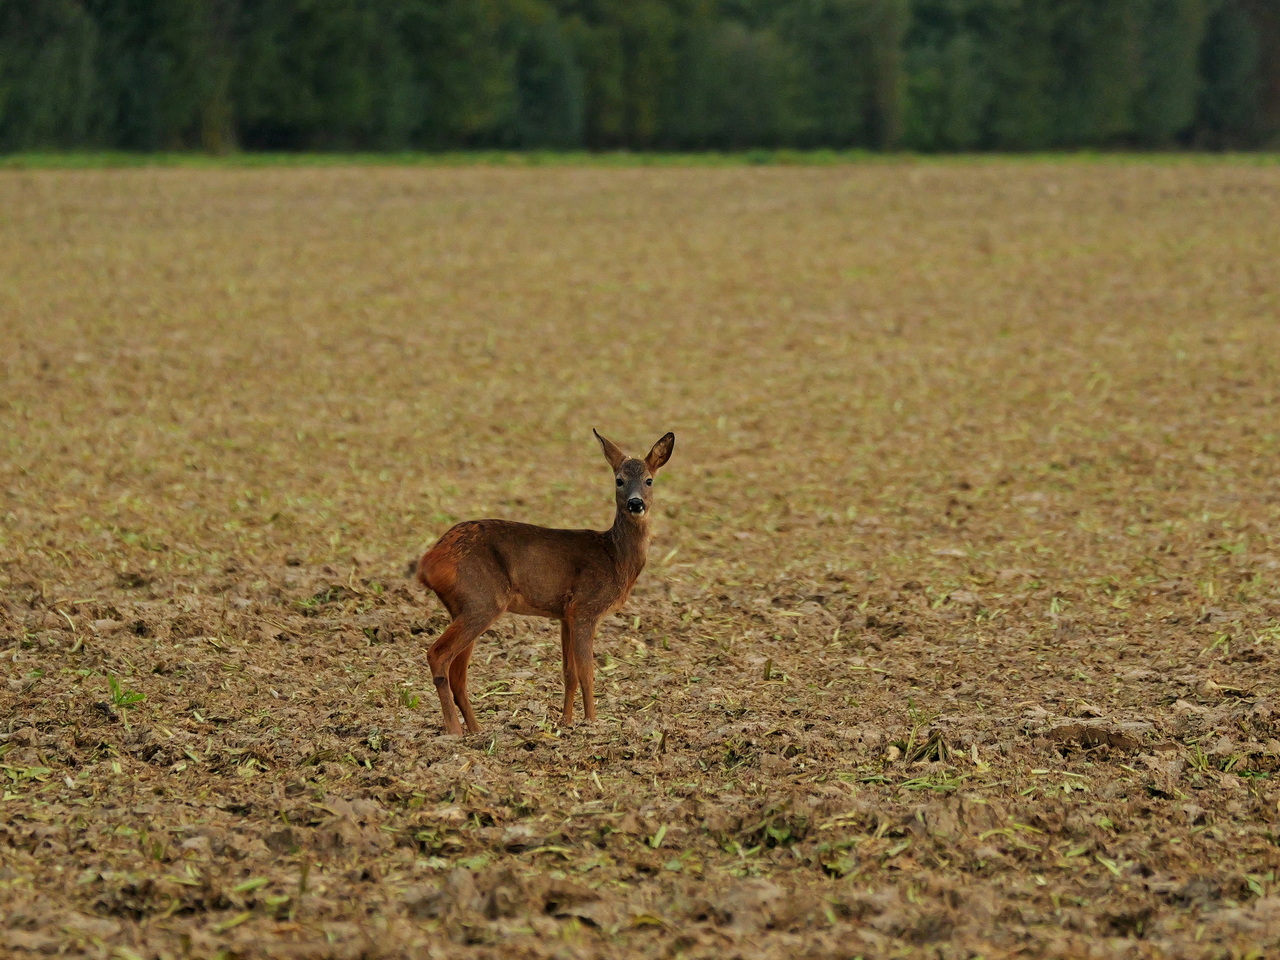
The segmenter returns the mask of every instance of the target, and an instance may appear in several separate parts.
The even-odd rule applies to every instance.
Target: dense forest
[[[459,148],[734,149],[753,147],[903,148],[923,151],[1149,147],[1249,148],[1280,143],[1280,0],[0,0],[0,151],[70,148],[250,150],[382,150]]]

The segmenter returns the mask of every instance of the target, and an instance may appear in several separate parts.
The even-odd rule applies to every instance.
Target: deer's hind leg
[[[476,643],[472,641],[468,646],[458,652],[449,668],[448,674],[450,691],[469,733],[477,733],[480,729],[467,693],[467,675],[469,662]]]
[[[469,609],[460,611],[428,650],[427,656],[442,709],[446,733],[463,734],[458,712],[460,705],[469,730],[475,732],[478,728],[465,690],[467,662],[476,639],[500,616],[502,609],[496,606],[480,611]],[[458,688],[452,687],[456,679]]]

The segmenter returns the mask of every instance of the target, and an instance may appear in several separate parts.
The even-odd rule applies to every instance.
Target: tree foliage
[[[1260,145],[1280,135],[1280,16],[1271,0],[51,0],[0,0],[0,148],[251,149],[617,148],[718,149],[775,146],[947,150],[1199,145],[1217,147]]]

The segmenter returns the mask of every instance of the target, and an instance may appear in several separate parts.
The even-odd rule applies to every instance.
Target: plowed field
[[[393,168],[5,171],[0,180],[0,955],[142,958],[467,958],[1239,957],[1280,952],[1280,194],[1280,165],[1224,163],[987,161],[788,168]],[[559,631],[553,622],[508,616],[480,641],[470,673],[482,734],[445,738],[424,652],[448,618],[406,574],[409,562],[456,520],[492,515],[563,527],[608,526],[613,486],[592,426],[639,454],[672,429],[676,454],[658,480],[654,547],[634,596],[597,639],[599,721],[560,729]]]

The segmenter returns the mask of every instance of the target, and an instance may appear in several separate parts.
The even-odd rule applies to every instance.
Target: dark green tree
[[[53,147],[68,148],[94,144],[111,133],[105,125],[97,122],[97,102],[100,86],[96,51],[100,40],[98,24],[76,0],[0,0],[0,150],[27,150]]]
[[[585,117],[584,76],[575,51],[555,11],[547,5],[530,2],[520,4],[513,22],[515,51],[514,76],[515,101],[512,130],[506,140],[514,147],[574,148],[582,143]]]
[[[1195,119],[1200,86],[1198,54],[1203,39],[1209,10],[1207,0],[1149,0],[1143,31],[1142,81],[1134,103],[1134,139],[1143,145],[1168,146],[1189,131]]]
[[[679,148],[785,146],[1012,150],[1143,145],[1250,146],[1280,136],[1280,4],[1266,0],[0,0],[0,150],[109,146],[132,149],[375,149],[504,147]]]
[[[904,106],[904,142],[909,148],[928,151],[974,149],[984,145],[989,136],[988,124],[994,85],[988,25],[971,4],[958,0],[917,0],[906,42]]]
[[[1053,92],[1055,122],[1049,142],[1054,146],[1073,147],[1090,145],[1105,146],[1121,143],[1132,131],[1135,101],[1142,82],[1142,35],[1144,0],[1059,0],[1051,6],[1054,22],[1050,49],[1058,65]]]
[[[97,86],[95,100],[102,145],[144,150],[189,148],[201,145],[204,115],[219,86],[219,72],[226,66],[219,61],[214,45],[211,4],[203,0],[88,0],[84,7],[97,25],[98,41],[95,46]]]
[[[780,34],[794,45],[807,72],[809,122],[805,130],[805,139],[811,143],[841,147],[855,146],[878,147],[892,146],[899,140],[902,129],[903,66],[902,45],[910,22],[906,0],[793,0],[778,12]]]
[[[1259,53],[1257,32],[1246,5],[1236,0],[1218,0],[1208,19],[1204,41],[1200,51],[1200,72],[1204,80],[1198,107],[1198,140],[1203,145],[1219,148],[1247,146],[1257,135],[1259,80]]]
[[[679,148],[720,149],[785,145],[796,141],[804,123],[800,102],[805,78],[803,67],[794,48],[780,40],[770,28],[754,29],[737,20],[707,22],[687,45],[680,71],[681,81],[668,104],[664,141]]]

